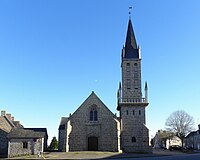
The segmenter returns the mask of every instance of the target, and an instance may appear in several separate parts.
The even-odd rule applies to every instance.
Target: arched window
[[[136,138],[134,137],[132,137],[131,141],[132,143],[136,142]]]
[[[97,110],[94,110],[94,121],[97,121],[98,119],[97,113],[98,115]]]
[[[92,107],[90,111],[90,121],[98,121],[98,113],[96,107],[96,105]]]
[[[129,79],[127,79],[127,89],[130,89],[131,87],[131,80]]]
[[[132,111],[133,115],[135,115],[135,111],[134,110]]]
[[[134,63],[134,71],[137,72],[138,70],[138,64],[136,63]]]
[[[91,109],[90,114],[90,121],[93,121],[93,111]]]

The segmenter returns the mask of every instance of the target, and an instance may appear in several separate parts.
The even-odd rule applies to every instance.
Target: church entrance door
[[[88,150],[91,151],[98,151],[98,137],[88,137]]]

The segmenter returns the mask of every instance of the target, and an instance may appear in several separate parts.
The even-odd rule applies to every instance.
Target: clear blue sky
[[[194,117],[196,124],[200,123],[200,100],[200,84],[200,75],[199,71],[200,67],[200,0],[194,0],[120,0],[28,0],[0,0],[0,110],[5,110],[10,113],[26,127],[47,127],[50,140],[53,135],[58,136],[58,128],[61,117],[66,116],[74,112],[89,95],[93,90],[97,94],[113,113],[117,113],[116,108],[116,93],[121,76],[121,70],[120,66],[121,58],[121,50],[124,43],[127,29],[128,19],[128,7],[132,5],[132,20],[137,41],[140,44],[142,53],[142,77],[143,85],[148,80],[149,90],[149,100],[150,104],[147,108],[147,125],[151,131],[152,136],[159,129],[165,129],[164,123],[167,117],[174,111],[182,109]]]

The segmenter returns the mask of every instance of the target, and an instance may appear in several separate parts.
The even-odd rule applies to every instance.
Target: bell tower
[[[146,126],[145,109],[148,105],[148,91],[147,82],[145,85],[145,97],[142,97],[141,76],[141,58],[140,47],[137,45],[132,23],[131,19],[129,16],[128,26],[125,44],[122,49],[121,60],[122,58],[121,65],[122,77],[122,81],[120,82],[117,97],[118,95],[118,104],[117,109],[120,113],[121,125],[121,149],[125,152],[151,152],[149,145],[149,131]]]

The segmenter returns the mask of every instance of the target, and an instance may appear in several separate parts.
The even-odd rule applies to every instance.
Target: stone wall
[[[60,129],[59,132],[58,138],[59,136],[58,140],[59,139],[58,145],[58,149],[59,151],[66,152],[66,129]]]
[[[122,64],[122,98],[142,98],[141,80],[141,60],[139,59],[123,59]]]
[[[7,156],[8,148],[8,144],[7,135],[8,133],[1,129],[0,130],[0,157],[4,157]]]
[[[12,128],[11,126],[5,118],[4,116],[0,116],[0,156],[2,157],[7,156],[8,150],[8,144],[7,135],[10,131]]]
[[[69,136],[72,130],[71,122],[70,119],[67,123],[66,137],[66,145],[65,143],[66,148],[66,152],[70,151],[69,150]]]
[[[121,109],[122,124],[121,133],[121,140],[122,150],[125,152],[151,152],[151,148],[149,146],[149,131],[147,127],[145,126],[143,122],[145,121],[145,109],[144,107],[128,106],[122,106]],[[133,111],[134,109],[135,113],[133,114],[132,110]],[[140,110],[141,114],[139,114],[139,110]],[[128,110],[128,115],[127,113]]]
[[[58,150],[63,152],[67,152],[69,151],[69,147],[68,140],[69,134],[71,131],[71,127],[69,118],[65,117],[62,117],[61,120],[59,128],[58,143]]]

